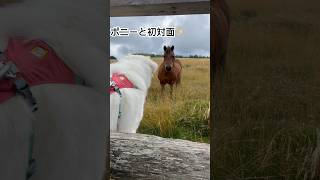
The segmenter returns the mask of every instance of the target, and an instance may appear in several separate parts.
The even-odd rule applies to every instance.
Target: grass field
[[[320,179],[320,142],[316,143],[320,135],[317,131],[320,124],[320,18],[320,1],[312,0],[305,1],[297,0],[271,0],[267,1],[247,0],[228,0],[232,14],[231,35],[227,66],[228,72],[221,90],[217,95],[217,107],[214,113],[214,119],[213,142],[215,148],[210,150],[215,154],[213,158],[215,179],[286,179],[295,179],[299,180]]]
[[[208,110],[209,106],[210,90],[210,79],[209,75],[210,71],[209,64],[209,59],[203,59],[197,58],[195,59],[189,58],[182,59],[183,68],[181,85],[174,89],[173,98],[170,97],[170,89],[169,85],[166,86],[166,90],[163,96],[160,95],[161,87],[156,75],[153,77],[152,84],[149,90],[145,106],[144,117],[137,132],[141,133],[150,134],[166,137],[184,139],[202,142],[209,142]],[[152,59],[159,64],[162,62],[162,59],[158,58]]]

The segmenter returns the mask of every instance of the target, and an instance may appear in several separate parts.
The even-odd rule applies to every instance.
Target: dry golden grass
[[[245,0],[229,0],[232,16],[230,47],[227,62],[228,72],[221,93],[217,94],[217,107],[214,113],[215,118],[213,136],[214,149],[212,149],[214,154],[213,158],[215,179],[313,179],[319,179],[319,170],[320,166],[319,151],[320,143],[317,143],[317,133],[316,129],[320,124],[320,50],[320,22],[320,2],[313,0],[306,1],[292,0],[271,0],[267,1]]]

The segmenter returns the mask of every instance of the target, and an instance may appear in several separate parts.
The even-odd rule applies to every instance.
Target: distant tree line
[[[175,55],[175,57],[180,58],[209,58],[209,56],[193,55],[184,56],[182,55]],[[160,54],[156,54],[142,53],[141,53],[134,53],[134,55],[141,55],[153,57],[163,57],[162,53],[160,56]]]
[[[176,58],[209,58],[209,56],[193,55],[184,56],[180,55],[176,55]],[[163,57],[163,55],[156,54],[144,53],[135,53],[132,55],[140,55],[154,57]],[[110,56],[110,59],[112,60],[116,60],[118,59],[114,56]]]

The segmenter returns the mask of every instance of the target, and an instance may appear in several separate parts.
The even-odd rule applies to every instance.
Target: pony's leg
[[[173,85],[175,84],[171,83],[170,86],[170,93],[171,99],[173,96]]]
[[[180,85],[180,77],[175,84],[177,89],[178,85]]]
[[[179,84],[180,86],[181,80],[181,71],[180,71],[177,76],[176,85],[177,88]]]
[[[162,97],[165,89],[165,84],[161,83],[161,95]]]

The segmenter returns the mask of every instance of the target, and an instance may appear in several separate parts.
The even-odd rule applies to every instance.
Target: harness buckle
[[[117,92],[121,97],[122,95],[120,89],[117,85],[112,79],[110,82],[110,87],[112,87],[116,93]]]
[[[10,67],[9,68],[6,74],[6,77],[11,78],[13,79],[17,77],[16,73],[17,74],[19,72],[16,66],[13,62],[10,61],[6,64]]]
[[[110,87],[115,87],[116,85],[116,83],[112,80],[110,80]]]

